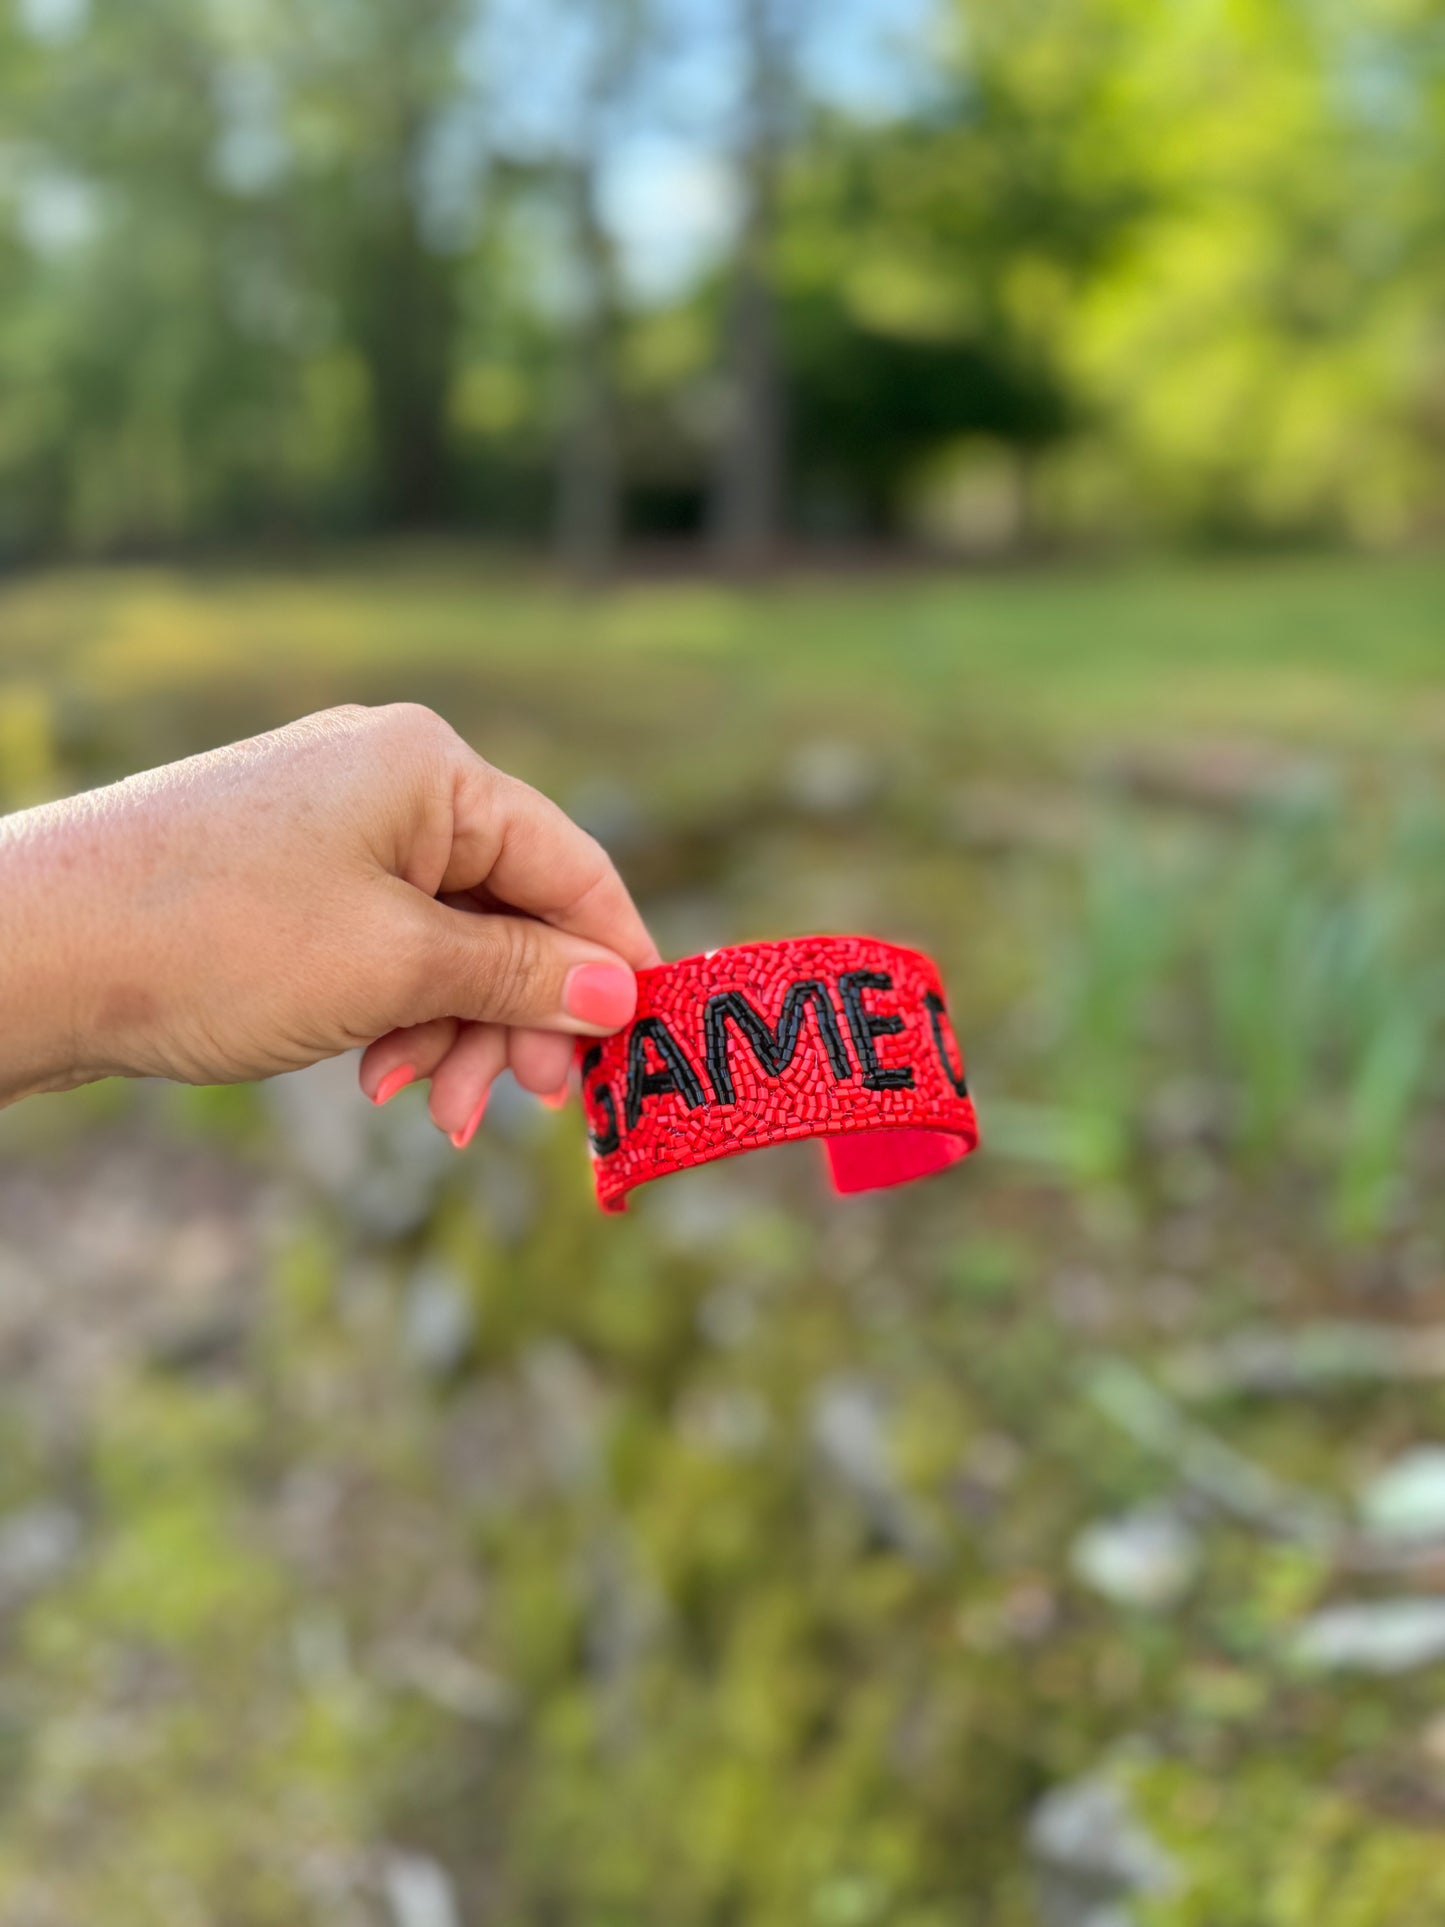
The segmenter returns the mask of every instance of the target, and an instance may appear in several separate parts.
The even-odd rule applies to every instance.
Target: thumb
[[[461,911],[430,899],[424,924],[427,967],[424,994],[428,1017],[448,1016],[471,1021],[550,1029],[581,1035],[607,1035],[621,1028],[635,1013],[638,988],[634,971],[616,952],[537,920],[509,915]]]

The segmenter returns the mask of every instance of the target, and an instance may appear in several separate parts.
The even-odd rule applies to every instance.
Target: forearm
[[[0,1105],[36,1092],[69,1088],[119,1069],[98,1046],[107,979],[106,895],[109,869],[103,826],[84,798],[0,818]]]

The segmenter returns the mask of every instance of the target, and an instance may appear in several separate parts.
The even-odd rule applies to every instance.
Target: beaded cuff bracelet
[[[637,1011],[629,1026],[612,1038],[578,1043],[578,1058],[599,1202],[608,1212],[624,1210],[627,1192],[642,1182],[721,1157],[809,1136],[824,1138],[835,1187],[845,1194],[905,1182],[945,1168],[977,1148],[978,1128],[936,966],[916,951],[857,936],[816,936],[732,947],[639,972]]]

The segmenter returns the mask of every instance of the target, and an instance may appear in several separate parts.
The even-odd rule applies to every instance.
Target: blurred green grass
[[[0,1182],[55,1203],[43,1238],[0,1224],[0,1259],[53,1294],[6,1333],[10,1505],[62,1502],[83,1523],[81,1555],[15,1606],[0,1674],[0,1913],[37,1926],[385,1921],[382,1869],[398,1844],[445,1867],[463,1921],[599,1927],[1024,1927],[1040,1918],[1025,1836],[1041,1796],[1083,1774],[1116,1774],[1171,1858],[1176,1886],[1133,1907],[1164,1927],[1431,1927],[1442,1916],[1439,1668],[1375,1679],[1302,1672],[1290,1644],[1313,1609],[1387,1588],[1429,1596],[1436,1566],[1359,1574],[1349,1540],[1309,1536],[1402,1448],[1445,1434],[1441,1383],[1428,1376],[1160,1407],[1215,1348],[1354,1319],[1401,1341],[1438,1324],[1445,1231],[1440,1040],[1445,830],[1438,794],[1445,565],[1293,560],[1010,576],[790,580],[759,590],[655,579],[588,601],[450,549],[299,569],[67,571],[0,590],[0,777],[12,802],[100,779],[343,699],[432,701],[489,753],[600,820],[668,948],[818,925],[872,924],[942,957],[981,1106],[986,1154],[949,1180],[838,1207],[803,1156],[747,1160],[657,1187],[619,1224],[596,1217],[576,1123],[504,1105],[474,1157],[434,1165],[410,1098],[360,1128],[344,1072],[312,1095],[102,1091],[25,1107],[2,1120]],[[1104,1596],[1079,1575],[1079,1534],[1163,1506],[1192,1543],[1198,1569],[1163,1603]],[[76,1385],[61,1367],[93,1318],[99,1350]],[[331,1175],[313,1140],[328,1131],[355,1150]],[[418,1338],[441,1305],[456,1343]],[[390,1219],[398,1168],[415,1195]]]
[[[464,677],[517,689],[535,677],[560,721],[596,702],[607,716],[655,682],[683,694],[690,671],[754,687],[742,715],[766,723],[770,709],[866,712],[878,729],[932,733],[942,722],[1077,739],[1118,730],[1251,729],[1336,744],[1438,743],[1445,721],[1440,675],[1445,624],[1445,565],[1437,559],[1275,559],[934,578],[880,574],[791,580],[769,590],[658,578],[588,598],[457,550],[399,550],[365,564],[265,570],[98,569],[37,575],[0,586],[0,671],[74,701],[106,705],[173,701],[191,691],[249,691],[277,721],[300,701],[335,699],[349,689],[378,700]],[[694,716],[648,713],[705,750],[708,735]]]

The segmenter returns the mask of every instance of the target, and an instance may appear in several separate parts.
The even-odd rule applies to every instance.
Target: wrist
[[[113,930],[108,933],[104,899],[111,871],[100,823],[72,804],[56,803],[0,820],[0,1105],[39,1092],[64,1089],[127,1069],[103,1044],[101,1014],[108,997],[115,951]]]

